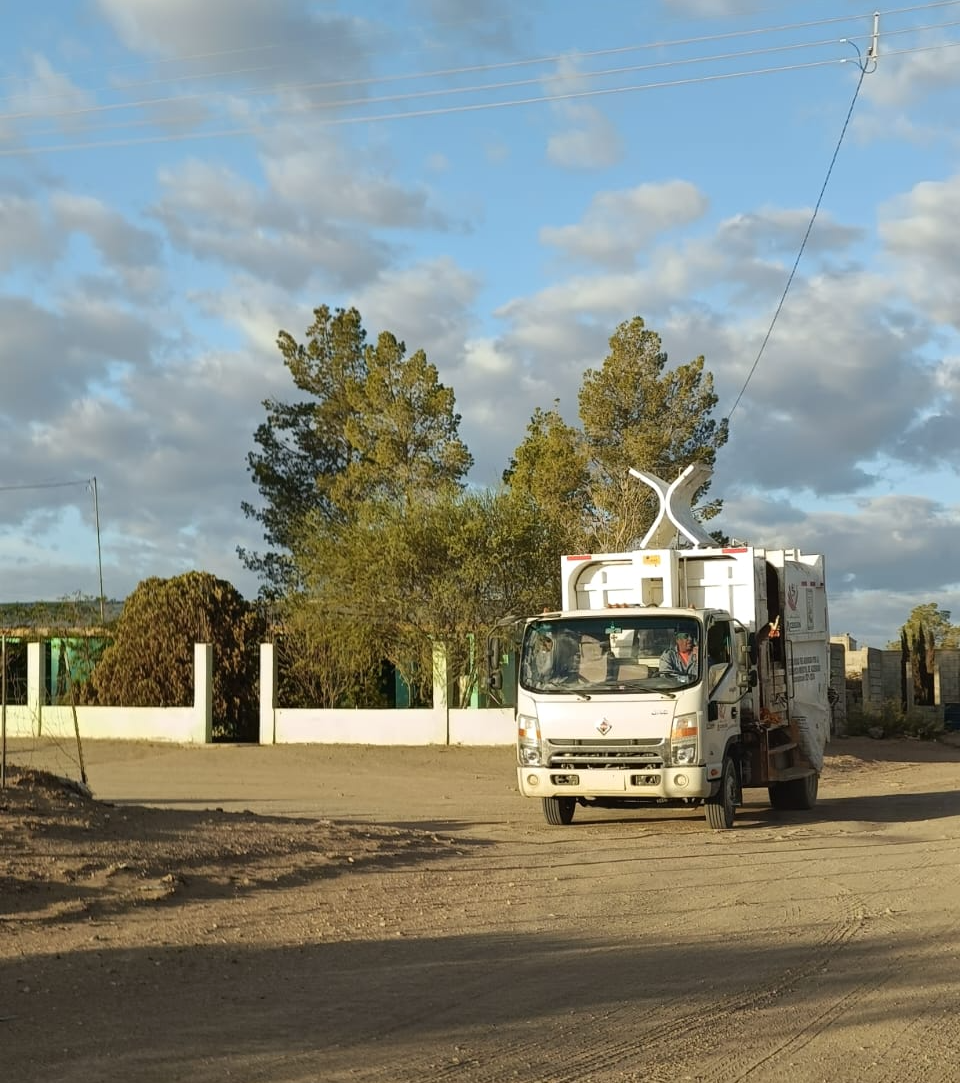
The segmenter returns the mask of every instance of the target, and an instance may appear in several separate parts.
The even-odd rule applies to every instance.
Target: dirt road
[[[537,805],[516,795],[510,749],[206,748],[98,743],[85,748],[86,771],[98,802],[64,801],[54,810],[0,796],[0,1073],[9,1080],[291,1083],[332,1083],[717,1081],[873,1083],[960,1079],[960,749],[933,743],[847,740],[832,744],[815,812],[775,813],[752,790],[732,832],[707,831],[701,812],[579,813],[570,828],[548,827]],[[44,767],[42,750],[29,749],[30,767]]]

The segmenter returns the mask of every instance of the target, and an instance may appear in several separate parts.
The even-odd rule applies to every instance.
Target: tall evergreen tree
[[[910,670],[911,661],[911,657],[908,639],[906,630],[904,627],[901,631],[900,645],[901,659],[900,675],[901,679],[901,709],[904,714],[907,712],[909,706],[908,699],[908,690],[907,675]]]
[[[579,428],[562,422],[557,402],[550,412],[537,411],[504,476],[511,489],[532,499],[565,530],[567,548],[616,551],[637,543],[648,527],[656,510],[656,497],[628,473],[631,467],[654,473],[670,481],[691,462],[714,464],[717,451],[727,440],[728,422],[711,417],[718,400],[703,355],[671,369],[659,335],[648,329],[639,316],[620,324],[609,341],[610,351],[600,368],[586,370],[579,394]],[[710,518],[720,509],[719,501],[700,507],[701,517]]]
[[[259,505],[244,501],[243,513],[261,524],[267,548],[263,553],[238,550],[244,564],[259,575],[264,595],[278,597],[300,585],[295,549],[308,516],[315,528],[356,519],[358,507],[371,501],[404,502],[421,493],[449,486],[458,491],[473,459],[458,435],[459,415],[454,412],[454,393],[439,382],[437,371],[421,350],[408,359],[405,344],[386,331],[370,346],[358,310],[315,308],[314,319],[302,344],[285,331],[279,332],[278,347],[298,394],[295,402],[265,399],[266,419],[253,435],[258,448],[248,455],[248,469],[261,497]]]

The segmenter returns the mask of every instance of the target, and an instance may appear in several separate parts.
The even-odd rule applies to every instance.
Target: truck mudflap
[[[533,798],[566,797],[615,797],[638,800],[701,800],[716,794],[720,777],[719,765],[690,767],[607,769],[584,769],[566,770],[555,767],[521,766],[517,768],[518,787],[523,796]]]

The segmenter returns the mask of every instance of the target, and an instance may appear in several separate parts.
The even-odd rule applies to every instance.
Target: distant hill
[[[84,598],[55,601],[11,602],[0,603],[0,630],[9,631],[27,629],[50,631],[75,631],[114,625],[123,610],[124,601],[113,599],[103,601],[103,622],[101,622],[100,600]]]

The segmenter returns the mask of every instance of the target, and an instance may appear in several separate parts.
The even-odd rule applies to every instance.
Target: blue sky
[[[876,9],[844,0],[637,0],[633,3],[481,0],[204,0],[50,0],[7,12],[0,50],[0,358],[4,460],[0,473],[0,601],[92,595],[123,597],[144,577],[210,570],[252,597],[258,588],[236,559],[236,547],[261,544],[239,504],[257,497],[245,470],[265,396],[293,397],[275,342],[281,328],[301,338],[316,305],[357,305],[370,336],[387,329],[426,353],[455,392],[477,485],[495,485],[535,409],[558,402],[572,421],[584,370],[601,364],[616,325],[639,314],[659,334],[673,364],[704,354],[732,429],[713,478],[728,533],[758,545],[801,547],[827,556],[832,630],[883,647],[916,604],[936,601],[960,619],[960,328],[959,0],[880,8],[879,60],[862,73]],[[811,230],[779,316],[773,320],[807,230]],[[92,478],[97,479],[101,545],[95,531]]]

